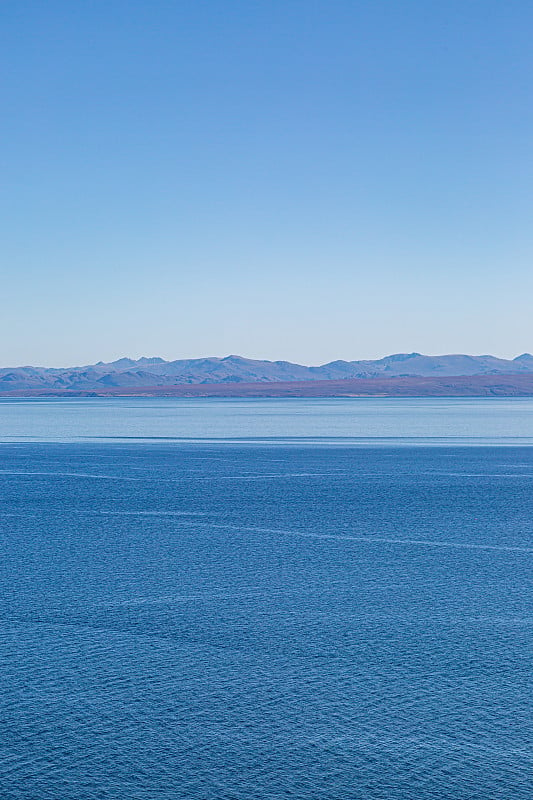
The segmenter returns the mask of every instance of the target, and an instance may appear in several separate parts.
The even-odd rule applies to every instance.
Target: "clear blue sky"
[[[509,357],[533,348],[533,4],[525,0],[155,0],[3,0],[0,10],[0,56],[2,77],[1,174],[2,298],[0,364],[68,365],[124,356],[157,355],[169,358],[230,354],[318,363],[337,358],[372,358],[399,351],[492,353]]]

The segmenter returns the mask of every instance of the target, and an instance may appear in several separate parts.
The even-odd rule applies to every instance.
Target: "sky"
[[[4,0],[0,6],[1,142],[0,238],[1,264],[0,365],[68,366],[122,357],[159,356],[170,359],[234,354],[309,364],[378,357],[397,352],[493,354],[509,358],[533,349],[533,101],[533,4],[525,0],[288,0]]]

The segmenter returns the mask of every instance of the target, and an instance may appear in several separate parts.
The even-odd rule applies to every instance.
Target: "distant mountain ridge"
[[[462,354],[431,356],[415,353],[398,353],[377,360],[335,361],[318,366],[306,366],[284,361],[255,360],[232,355],[222,358],[213,357],[167,361],[159,357],[134,359],[124,358],[109,363],[99,362],[93,365],[65,368],[49,368],[26,366],[11,368],[0,368],[0,392],[10,392],[34,390],[73,391],[90,391],[106,388],[165,387],[179,384],[285,382],[411,377],[430,377],[520,375],[533,374],[533,355],[525,353],[511,360],[502,359],[489,355],[474,356]]]

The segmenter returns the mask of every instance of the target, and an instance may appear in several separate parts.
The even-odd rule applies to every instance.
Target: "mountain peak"
[[[235,354],[226,356],[168,361],[159,357],[142,357],[137,360],[125,357],[110,363],[99,362],[89,366],[55,369],[25,367],[0,369],[0,391],[37,390],[91,390],[100,385],[139,387],[164,387],[179,384],[300,381],[317,380],[347,380],[362,376],[367,379],[404,376],[423,377],[431,376],[444,378],[454,376],[533,374],[533,355],[525,353],[513,359],[502,359],[491,356],[474,356],[463,354],[452,354],[433,356],[412,352],[393,354],[380,359],[352,361],[339,360],[316,366],[306,366],[285,361],[272,361],[246,358]]]
[[[410,353],[400,353],[391,355],[386,357],[382,360],[390,362],[400,362],[408,360],[414,358],[419,357],[423,354],[416,352]]]

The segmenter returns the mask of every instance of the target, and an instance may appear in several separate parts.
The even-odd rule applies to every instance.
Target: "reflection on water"
[[[527,398],[419,398],[260,399],[245,399],[105,398],[84,399],[47,398],[43,399],[0,399],[0,441],[161,440],[176,440],[304,441],[311,443],[328,440],[332,443],[350,441],[361,444],[439,444],[445,441],[461,444],[533,444],[533,399]]]

